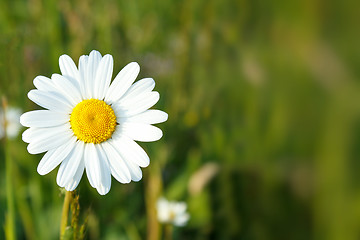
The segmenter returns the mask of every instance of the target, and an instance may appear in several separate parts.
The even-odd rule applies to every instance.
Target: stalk
[[[164,227],[164,239],[167,240],[172,240],[173,238],[173,228],[172,224],[168,223],[169,224],[165,224]]]
[[[68,224],[68,217],[70,204],[72,200],[72,192],[68,191],[66,191],[64,201],[62,212],[61,222],[60,227],[60,239],[62,239],[65,232],[66,228]]]
[[[11,240],[15,240],[16,238],[15,223],[15,208],[13,190],[13,179],[12,181],[13,171],[12,160],[10,155],[9,142],[7,136],[7,122],[6,118],[7,104],[6,98],[2,97],[3,113],[4,132],[5,148],[5,160],[6,168],[5,172],[6,176],[6,191],[7,205],[8,211],[6,215],[5,226],[5,231],[6,239]]]

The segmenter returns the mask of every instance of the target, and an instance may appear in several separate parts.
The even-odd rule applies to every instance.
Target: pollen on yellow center
[[[76,105],[73,110],[70,116],[70,124],[75,136],[86,143],[93,143],[97,144],[107,140],[111,137],[114,131],[117,124],[115,114],[111,106],[107,105],[104,101],[96,99],[87,99],[89,100],[84,100]]]

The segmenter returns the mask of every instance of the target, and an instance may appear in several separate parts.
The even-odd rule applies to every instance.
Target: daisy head
[[[112,82],[113,66],[113,57],[108,54],[103,56],[97,51],[93,51],[88,55],[80,56],[78,68],[69,56],[63,54],[59,60],[61,74],[54,74],[49,78],[42,76],[36,77],[33,82],[36,88],[28,93],[29,99],[45,109],[32,111],[23,114],[20,119],[21,124],[29,128],[22,135],[23,141],[29,143],[27,148],[30,154],[37,154],[46,152],[39,164],[37,170],[39,174],[44,175],[50,172],[60,164],[56,181],[59,186],[71,191],[76,188],[85,170],[91,186],[96,188],[101,196],[109,192],[111,185],[111,174],[117,181],[128,184],[131,180],[138,181],[143,177],[140,167],[147,167],[150,159],[146,153],[135,141],[149,142],[159,140],[162,136],[162,130],[152,125],[166,121],[168,116],[164,111],[149,109],[159,101],[159,93],[153,90],[156,84],[152,78],[144,78],[134,83],[140,69],[139,65],[134,62],[128,64],[120,71]]]
[[[169,201],[164,198],[160,198],[157,202],[157,214],[159,222],[164,223],[172,224],[176,226],[185,226],[190,217],[186,210],[187,207],[185,202],[175,202]]]
[[[21,126],[19,121],[21,113],[21,109],[13,107],[8,107],[4,110],[5,109],[0,109],[0,139],[4,137],[6,132],[7,137],[10,138],[15,138],[18,134],[20,130]]]

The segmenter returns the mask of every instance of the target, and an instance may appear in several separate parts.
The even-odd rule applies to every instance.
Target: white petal
[[[51,92],[51,93],[38,90],[30,90],[28,94],[28,98],[38,105],[44,108],[58,112],[63,112],[70,113],[72,109],[72,107],[70,103],[62,96],[59,94],[54,93],[56,92]]]
[[[174,219],[174,225],[177,226],[184,226],[186,224],[190,217],[189,214],[185,213],[186,214],[182,214],[178,216]]]
[[[84,160],[82,159],[74,176],[65,186],[65,188],[67,191],[71,191],[75,190],[75,189],[78,185],[82,177],[84,170]]]
[[[131,95],[118,101],[118,104],[131,108],[138,105],[143,105],[144,103],[149,101],[149,97],[154,96],[159,95],[158,92],[154,91],[152,92],[143,92],[133,96],[134,95]]]
[[[71,102],[68,95],[67,97],[66,91],[64,95],[64,90],[62,85],[56,85],[54,81],[46,77],[42,76],[37,76],[34,80],[34,86],[39,90],[43,92],[47,92],[47,94],[49,94],[59,99],[61,99],[68,103],[72,103]],[[77,81],[73,83],[76,85],[78,85]]]
[[[85,149],[84,156],[86,173],[89,181],[92,187],[97,188],[100,184],[101,177],[100,162],[99,157],[94,144],[92,143],[86,143],[85,145]]]
[[[153,109],[149,109],[151,110],[148,110],[139,114],[135,115],[131,117],[121,117],[121,116],[117,118],[118,123],[130,122],[139,123],[150,124],[154,124],[161,123],[167,121],[168,117],[168,114],[162,111]]]
[[[113,70],[113,59],[111,55],[107,54],[102,58],[96,73],[95,79],[93,87],[94,87],[94,98],[99,99],[104,99],[106,91],[108,90],[112,76]]]
[[[61,132],[63,131],[63,127],[62,125],[60,126],[45,128],[38,128],[32,127],[28,129],[23,132],[22,137],[23,141],[29,143],[39,138],[41,138],[41,137],[43,134],[45,138],[54,133],[55,134],[57,134],[57,132]]]
[[[120,144],[115,141],[110,141],[110,143],[113,147],[119,154],[124,160],[124,162],[127,166],[129,170],[131,177],[132,180],[135,181],[140,181],[142,177],[142,172],[139,166],[134,163],[133,164],[132,157],[133,157],[131,152],[124,148],[122,148],[116,147],[120,145]]]
[[[168,222],[169,220],[169,213],[170,211],[169,206],[169,202],[164,198],[160,198],[157,202],[157,206],[158,220],[163,223]]]
[[[35,87],[39,90],[48,92],[52,91],[57,92],[58,90],[54,85],[52,81],[48,78],[44,76],[37,76],[33,81]]]
[[[121,102],[121,100],[118,102],[113,104],[112,106],[116,116],[125,117],[129,117],[141,113],[145,111],[157,103],[160,97],[158,92],[153,91],[153,92],[146,93],[142,95],[137,98],[132,98],[131,101]]]
[[[129,159],[126,161],[125,162],[130,172],[132,180],[136,182],[140,181],[142,178],[142,172],[139,166],[135,164],[131,161]]]
[[[38,128],[32,127],[23,132],[23,134],[22,136],[24,141],[26,142],[30,142],[37,141],[37,139],[46,138],[52,135],[55,135],[62,132],[67,131],[70,129],[70,124],[65,124],[60,126],[45,128]]]
[[[158,128],[154,126],[148,124],[134,123],[124,123],[119,125],[118,126],[116,132],[119,131],[117,134],[125,135],[136,141],[148,142],[155,141],[159,140],[162,136],[163,135],[161,129]]]
[[[71,152],[65,159],[61,164],[57,176],[57,183],[60,187],[64,187],[75,175],[76,171],[77,171],[81,161],[82,161],[83,157],[84,146],[84,142],[80,141],[79,141],[75,143],[75,146]]]
[[[30,143],[34,135],[38,130],[39,132],[39,128],[29,128],[23,132],[22,135],[22,140],[27,143]]]
[[[129,171],[121,156],[119,154],[109,142],[112,142],[110,141],[106,141],[108,142],[103,142],[101,145],[103,148],[108,158],[110,167],[111,174],[113,175],[116,180],[122,183],[129,183],[131,180],[131,176]]]
[[[185,202],[175,202],[173,205],[173,211],[177,214],[183,214],[186,210],[187,206]]]
[[[130,99],[146,92],[150,92],[154,89],[155,85],[155,81],[151,78],[144,78],[146,79],[142,79],[134,83],[124,95],[121,99],[123,99],[121,100]]]
[[[135,80],[140,71],[140,67],[136,62],[132,62],[125,66],[117,75],[110,86],[107,93],[106,94],[105,101],[108,102],[112,103],[116,101],[122,97],[124,93],[128,90],[131,85]]]
[[[6,129],[7,134],[8,138],[12,139],[13,138],[17,137],[18,134],[21,127],[21,125],[17,122],[10,122],[10,123],[8,122]]]
[[[88,60],[87,77],[85,81],[87,92],[87,97],[94,98],[96,98],[94,92],[95,94],[95,80],[97,69],[98,71],[99,64],[102,58],[101,54],[98,51],[94,50],[90,52]]]
[[[59,61],[60,70],[62,74],[62,75],[67,77],[73,82],[79,82],[79,73],[77,68],[74,62],[69,56],[64,54],[65,55],[60,56]]]
[[[69,114],[57,112],[46,110],[36,110],[34,111],[27,112],[23,114],[22,114],[20,118],[20,122],[23,126],[28,127],[51,127],[61,125],[69,121],[70,117]]]
[[[163,197],[162,197],[158,199],[157,204],[157,209],[159,210],[163,209],[168,208],[168,201]]]
[[[60,146],[70,140],[73,135],[71,130],[66,128],[65,125],[63,126],[48,128],[39,128],[34,132],[37,133],[32,135],[31,141],[27,148],[29,153],[32,154],[36,154],[41,153]]]
[[[38,165],[37,170],[37,171],[40,175],[44,175],[49,173],[50,172],[55,168],[67,157],[70,152],[75,146],[76,138],[72,137],[70,141],[67,142],[61,146],[60,147],[49,150],[43,157]]]
[[[88,58],[90,58],[86,55],[82,55],[79,59],[79,78],[80,82],[79,83],[80,87],[80,91],[83,99],[90,99],[91,97],[92,96],[87,96],[87,88],[86,83],[87,85],[88,65]]]
[[[74,81],[75,82],[70,81],[68,78],[58,74],[53,74],[52,76],[52,80],[55,85],[64,96],[66,96],[73,105],[74,107],[77,103],[81,102],[81,95],[79,87],[78,82]]]
[[[104,195],[108,193],[111,187],[111,176],[109,164],[107,158],[107,157],[100,144],[96,144],[95,147],[99,157],[100,166],[101,176],[100,181],[100,185],[96,188],[99,194]]]
[[[119,137],[121,138],[114,138],[114,141],[113,146],[124,149],[124,151],[128,152],[128,156],[132,155],[131,156],[130,160],[136,164],[141,167],[146,167],[150,164],[150,160],[148,156],[144,150],[134,141],[128,137],[124,136]]]
[[[41,175],[44,175],[48,173],[52,170],[58,165],[60,164],[60,162],[56,164],[55,163],[55,161],[52,161],[52,157],[57,149],[62,149],[64,145],[63,145],[56,149],[52,149],[47,152],[46,153],[42,158],[37,168],[37,172]],[[52,165],[54,165],[56,166],[50,170],[50,167],[48,167],[52,162]],[[44,167],[45,165],[46,167]]]

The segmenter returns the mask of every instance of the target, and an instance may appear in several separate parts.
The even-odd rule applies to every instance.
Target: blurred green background
[[[58,57],[66,52],[77,63],[80,56],[96,48],[103,54],[110,53],[114,58],[114,75],[129,62],[136,61],[142,66],[139,78],[154,77],[161,98],[156,107],[169,113],[169,121],[158,126],[165,132],[161,141],[149,144],[139,143],[150,155],[151,165],[143,170],[143,180],[124,185],[113,180],[111,191],[104,197],[91,188],[84,174],[78,189],[80,195],[81,219],[88,218],[87,239],[160,239],[162,230],[156,219],[155,204],[159,196],[187,203],[191,219],[185,227],[175,229],[174,239],[272,239],[280,240],[295,239],[360,239],[360,158],[360,58],[359,3],[351,1],[291,1],[209,0],[161,1],[29,0],[1,0],[0,8],[0,95],[7,97],[10,105],[27,111],[37,108],[27,97],[27,92],[34,87],[31,81],[38,75],[50,76],[59,72]],[[63,196],[56,184],[56,170],[43,177],[35,171],[41,155],[29,155],[20,135],[8,143],[13,165],[13,183],[15,191],[16,230],[18,239],[58,239]],[[6,210],[4,144],[0,144],[0,225],[4,226]],[[4,238],[3,226],[0,230],[0,239]]]

